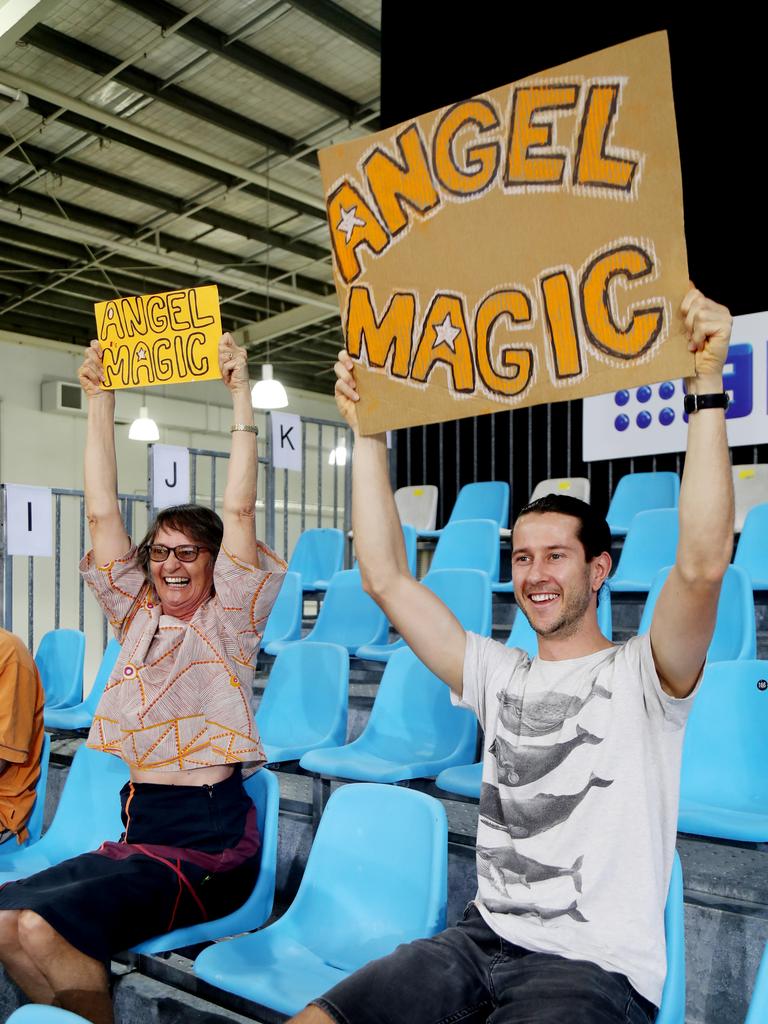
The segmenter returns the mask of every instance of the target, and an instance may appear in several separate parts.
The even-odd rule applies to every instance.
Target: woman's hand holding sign
[[[83,362],[78,372],[79,381],[84,392],[89,399],[111,397],[111,401],[114,402],[114,394],[106,391],[101,386],[104,380],[104,373],[101,346],[97,340],[91,340],[90,347],[85,350]]]
[[[245,348],[237,346],[232,335],[227,332],[221,336],[218,347],[219,367],[224,383],[231,392],[243,390],[250,391],[250,384],[248,370],[247,353]]]

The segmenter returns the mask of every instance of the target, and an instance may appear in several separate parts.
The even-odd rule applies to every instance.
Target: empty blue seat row
[[[49,631],[42,637],[35,656],[35,662],[39,671],[45,695],[45,708],[74,706],[82,700],[83,690],[83,671],[85,652],[85,637],[82,631],[62,628]]]
[[[446,767],[465,763],[474,757],[478,722],[469,710],[456,707],[451,703],[449,689],[407,648],[395,653],[387,664],[367,723],[361,735],[350,744],[310,751],[300,759],[301,768],[322,776],[374,782],[394,783],[416,778],[433,777]]]
[[[747,572],[754,590],[768,590],[768,523],[768,503],[754,506],[748,513],[739,540],[734,558],[734,564]]]
[[[680,481],[676,472],[658,472],[628,473],[619,480],[612,497],[606,517],[612,536],[625,536],[628,532],[634,516],[641,512],[658,509],[676,509],[679,503]]]
[[[748,575],[741,567],[730,565],[725,573],[718,603],[714,634],[708,650],[707,659],[708,663],[743,659],[752,659],[756,657],[756,625],[753,592]],[[656,574],[646,600],[637,634],[642,635],[650,629],[656,603],[672,567],[667,565]]]
[[[303,590],[310,591],[326,588],[332,576],[343,568],[344,556],[344,535],[341,530],[332,528],[311,528],[303,531],[298,539],[288,565],[288,570],[300,574]]]
[[[202,952],[195,962],[195,973],[207,982],[285,1014],[295,1014],[309,1002],[371,960],[390,953],[399,943],[433,935],[445,927],[447,898],[447,820],[441,803],[423,794],[393,787],[362,784],[342,787],[332,795],[323,814],[296,898],[282,917],[262,931],[217,944]]]
[[[507,529],[509,521],[509,507],[510,493],[509,484],[504,481],[486,481],[464,485],[459,492],[446,525],[473,519],[489,519],[496,523],[497,529]],[[419,537],[439,537],[443,530],[419,530]]]
[[[46,705],[44,711],[44,723],[47,728],[65,730],[82,729],[89,728],[99,702],[120,654],[120,643],[112,637],[105,650],[94,683],[86,698],[73,706],[50,707]]]
[[[474,569],[433,569],[422,579],[422,585],[433,591],[450,609],[465,629],[483,635],[490,635],[492,624],[492,593],[487,573]],[[401,637],[393,642],[380,645],[365,645],[354,651],[357,658],[386,663],[394,652],[407,646]]]
[[[268,763],[273,764],[300,759],[308,750],[343,744],[346,738],[349,682],[349,654],[344,647],[334,644],[307,642],[291,646],[279,653],[270,671],[269,679],[256,714],[256,721]]]

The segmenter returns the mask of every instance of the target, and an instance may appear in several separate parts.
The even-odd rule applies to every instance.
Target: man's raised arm
[[[710,407],[689,413],[687,449],[681,487],[679,510],[679,539],[676,562],[658,599],[651,627],[651,642],[655,663],[663,688],[674,697],[685,697],[691,692],[702,669],[713,633],[721,584],[732,554],[734,519],[733,488],[726,433],[724,408]],[[684,298],[681,308],[690,337],[689,348],[695,353],[696,375],[687,382],[689,394],[700,396],[723,394],[723,368],[727,354],[732,322],[729,311],[693,289]]]
[[[335,366],[337,377],[335,393],[339,410],[354,432],[352,520],[356,549],[364,588],[376,601],[416,655],[457,693],[461,694],[466,633],[451,611],[430,591],[414,579],[408,568],[401,526],[390,484],[385,436],[363,437],[359,434],[355,404],[359,399],[354,376],[354,362],[343,349]]]

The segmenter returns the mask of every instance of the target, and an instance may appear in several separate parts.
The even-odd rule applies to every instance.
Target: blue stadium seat
[[[278,921],[259,932],[215,944],[199,954],[194,966],[195,974],[206,982],[289,1016],[372,959],[391,953],[398,944],[434,934],[445,927],[447,888],[447,822],[442,804],[427,795],[402,788],[361,784],[342,787],[332,794],[319,824],[299,890],[291,906]]]
[[[747,514],[734,557],[734,564],[742,568],[748,573],[753,590],[768,590],[768,503],[755,506]]]
[[[44,716],[45,726],[50,729],[67,730],[90,728],[98,704],[120,654],[121,648],[117,639],[111,638],[104,652],[93,686],[84,701],[72,707],[44,708]]]
[[[468,763],[475,755],[477,729],[476,718],[470,711],[451,705],[449,688],[428,670],[408,648],[394,653],[383,673],[367,725],[361,735],[349,745],[312,751],[300,759],[301,768],[319,775],[364,781],[393,783],[411,779],[435,776],[446,767]]]
[[[678,508],[680,484],[679,476],[673,472],[645,472],[627,474],[619,480],[612,497],[606,518],[613,536],[623,536],[627,534],[633,518],[637,513],[653,509]]]
[[[280,591],[267,621],[262,639],[261,650],[272,655],[271,644],[299,640],[301,635],[303,604],[303,591],[301,574],[289,570],[285,575]]]
[[[311,749],[342,745],[346,739],[349,680],[349,655],[346,649],[338,645],[309,642],[295,645],[282,651],[272,666],[267,684],[256,714],[256,722],[268,762],[275,763],[296,760]]]
[[[487,573],[491,582],[498,580],[499,570],[500,549],[498,527],[494,521],[486,519],[476,519],[451,523],[444,528],[436,546],[430,567],[430,571],[443,569],[468,568],[478,569]]]
[[[682,869],[678,853],[675,850],[664,916],[667,968],[667,972],[659,1011],[654,1024],[684,1024],[686,996],[685,958],[684,909]]]
[[[0,846],[0,872],[11,855],[31,846],[39,840],[42,832],[50,753],[50,736],[45,733],[40,758],[40,774],[37,781],[35,799],[31,813],[27,823],[28,838],[23,844],[19,844],[14,838],[10,839]]]
[[[641,592],[650,590],[655,576],[660,569],[675,563],[678,540],[678,514],[676,509],[656,509],[638,513],[633,519],[625,540],[615,573],[608,581],[612,592]]]
[[[73,706],[83,700],[83,672],[85,649],[85,637],[83,631],[71,629],[58,629],[47,632],[42,638],[34,658],[40,674],[45,695],[45,707],[64,707]]]
[[[748,575],[742,568],[730,564],[726,570],[719,599],[714,634],[707,653],[707,663],[756,658],[756,625],[753,593]],[[666,567],[657,574],[647,598],[637,633],[642,634],[649,631],[656,602],[672,567]]]
[[[515,613],[512,629],[506,642],[506,646],[520,648],[532,658],[538,654],[538,637],[525,616],[518,607]],[[602,633],[608,640],[612,640],[612,610],[609,584],[605,583],[600,589],[597,611],[598,625]]]
[[[129,778],[128,768],[119,757],[82,746],[75,753],[53,821],[43,836],[35,843],[3,858],[0,868],[0,884],[33,874],[69,858],[95,849],[105,840],[118,840],[123,830],[120,814],[119,791]]]
[[[418,548],[418,535],[416,529],[412,526],[408,524],[401,524],[407,563],[410,573],[415,576],[417,572]],[[359,564],[357,559],[355,559],[353,569],[359,572]]]
[[[436,778],[436,785],[445,791],[469,798],[479,799],[481,790],[482,772],[482,761],[471,764],[452,767],[443,770]]]
[[[768,1024],[768,945],[763,953],[756,977],[747,1015],[745,1019],[745,1024]]]
[[[15,1010],[7,1020],[7,1024],[88,1024],[87,1019],[71,1012],[54,1006],[37,1004],[27,1004]]]
[[[258,825],[262,840],[261,860],[258,876],[252,893],[242,906],[227,916],[187,927],[177,929],[141,943],[133,948],[133,952],[153,954],[200,943],[213,941],[228,936],[260,927],[271,915],[274,898],[276,871],[279,800],[279,786],[276,775],[265,769],[261,769],[244,780],[244,787],[256,807]]]
[[[326,588],[332,576],[342,569],[344,557],[344,535],[341,530],[333,528],[311,528],[305,530],[299,537],[288,564],[288,570],[301,573],[303,590],[308,591]]]
[[[389,626],[386,616],[370,597],[363,591],[360,573],[356,570],[344,570],[335,574],[332,578],[313,628],[308,635],[301,640],[291,641],[273,641],[265,651],[270,654],[276,654],[290,645],[308,642],[319,642],[339,644],[351,652],[365,644],[383,644],[388,637]]]
[[[498,528],[507,528],[509,521],[509,483],[502,481],[489,481],[467,484],[460,489],[448,521],[446,525],[470,519],[490,519],[496,522]],[[439,537],[443,530],[419,530],[419,537]]]
[[[742,660],[707,665],[699,692],[691,710],[684,741],[681,776],[679,830],[688,833],[749,842],[768,842],[768,774],[765,770],[766,738],[768,734],[768,681],[768,661]]]
[[[438,596],[451,610],[465,629],[483,635],[490,635],[492,623],[492,595],[487,574],[477,569],[443,569],[430,571],[421,582]],[[366,645],[355,650],[355,656],[362,659],[383,662],[387,662],[392,654],[407,645],[401,637],[392,643],[377,645]]]

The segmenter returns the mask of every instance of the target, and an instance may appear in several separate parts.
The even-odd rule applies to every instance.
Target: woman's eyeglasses
[[[187,563],[194,562],[198,557],[201,550],[209,550],[206,546],[185,544],[172,547],[159,544],[147,545],[147,550],[151,561],[156,562],[162,562],[166,560],[172,552],[179,561]]]

